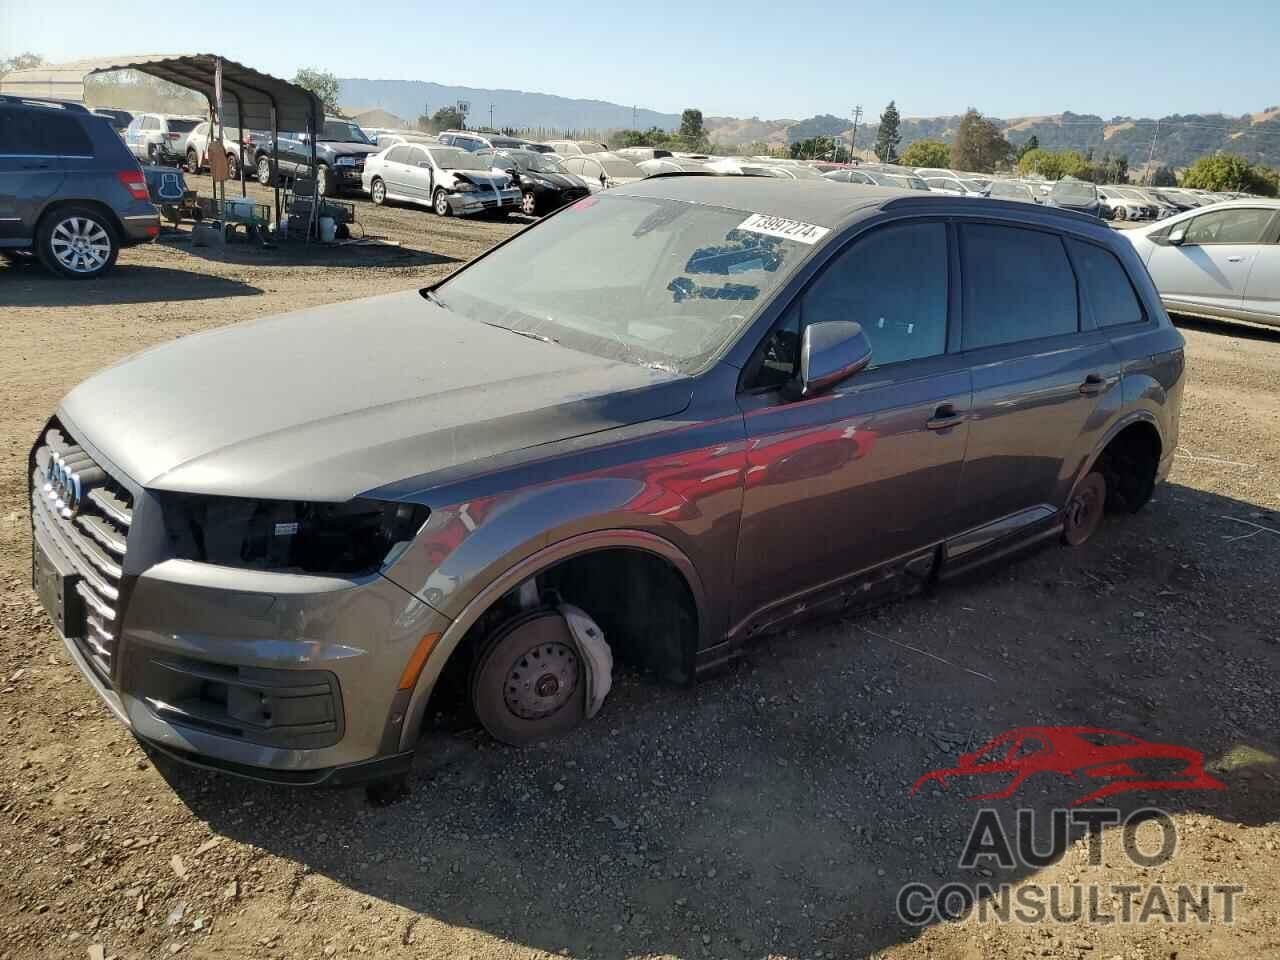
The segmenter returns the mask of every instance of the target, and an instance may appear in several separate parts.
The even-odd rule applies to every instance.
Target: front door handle
[[[1090,373],[1079,387],[1079,392],[1083,395],[1095,395],[1099,394],[1104,390],[1106,385],[1105,380],[1101,375],[1094,373]]]
[[[1244,257],[1240,255],[1234,255],[1226,258],[1228,262],[1237,263],[1243,261]]]
[[[21,164],[21,169],[28,170],[45,169],[49,169],[50,165],[48,161],[32,161]]]
[[[926,427],[931,430],[944,430],[958,425],[964,422],[965,416],[957,411],[953,403],[944,403],[937,406],[932,417],[926,421]]]

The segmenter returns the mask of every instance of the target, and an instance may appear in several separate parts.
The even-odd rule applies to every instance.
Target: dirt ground
[[[909,958],[1057,957],[1138,960],[1280,956],[1280,707],[1280,580],[1280,332],[1183,322],[1190,361],[1180,450],[1172,478],[1139,516],[1112,519],[1084,549],[1050,546],[981,577],[855,617],[760,640],[734,669],[691,690],[624,672],[599,717],[562,740],[523,750],[497,746],[477,729],[423,740],[409,800],[375,809],[359,790],[305,792],[259,786],[153,761],[109,715],[68,660],[29,588],[26,452],[62,394],[94,370],[151,344],[206,328],[311,305],[423,285],[520,227],[518,222],[464,222],[358,204],[365,231],[403,245],[301,253],[233,248],[215,255],[175,239],[125,252],[115,273],[95,283],[58,282],[36,267],[0,267],[0,943],[0,958],[197,958],[452,957]],[[1046,867],[960,867],[960,853],[979,806],[963,781],[909,795],[914,780],[1011,727],[1088,724],[1200,750],[1225,790],[1139,791],[1104,801],[1126,812],[1153,803],[1173,814],[1179,846],[1166,864],[1141,868],[1124,855],[1118,828],[1106,831],[1102,864],[1090,865],[1084,838]],[[1233,919],[1176,924],[1158,912],[1144,923],[954,921],[911,926],[898,919],[894,900],[904,883],[1016,884],[1242,884]],[[1020,806],[1046,814],[1093,788],[1080,780],[1043,774],[1008,799],[989,802],[1009,823]]]

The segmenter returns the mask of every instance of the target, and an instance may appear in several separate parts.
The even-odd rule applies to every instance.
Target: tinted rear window
[[[93,156],[93,149],[90,139],[76,118],[59,111],[38,109],[0,108],[0,154],[56,156]]]
[[[1070,333],[1078,330],[1078,311],[1075,279],[1061,241],[1056,235],[1033,230],[982,224],[965,224],[962,228],[963,325],[962,346],[966,350]]]
[[[190,132],[198,123],[198,121],[191,120],[171,119],[166,122],[169,132],[183,133]],[[230,129],[227,129],[227,135],[230,136]]]
[[[1068,240],[1081,287],[1098,326],[1107,327],[1140,322],[1145,319],[1145,313],[1122,265],[1112,253],[1094,245],[1073,240]]]

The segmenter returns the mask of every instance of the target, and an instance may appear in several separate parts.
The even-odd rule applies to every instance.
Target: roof
[[[158,54],[84,60],[10,72],[0,82],[0,92],[84,102],[83,84],[85,77],[98,73],[124,69],[133,69],[201,93],[212,103],[214,99],[214,80],[216,64],[221,59],[223,74],[224,124],[260,129],[271,129],[271,105],[276,105],[278,126],[282,130],[305,130],[312,115],[320,122],[324,115],[324,108],[318,98],[304,88],[215,54]]]
[[[856,189],[845,189],[826,181],[780,179],[771,177],[731,176],[658,176],[609,191],[634,196],[651,197],[707,204],[802,221],[830,228],[839,227],[860,210],[881,206],[888,201],[910,195],[912,191],[867,186]]]

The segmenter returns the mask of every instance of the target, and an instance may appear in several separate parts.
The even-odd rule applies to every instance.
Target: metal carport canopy
[[[222,62],[223,120],[225,125],[253,129],[272,129],[272,107],[275,107],[278,129],[290,131],[318,130],[323,122],[324,108],[319,98],[305,88],[214,54],[173,54],[95,61],[85,75],[127,69],[139,71],[204,94],[211,104],[215,103],[215,76],[217,61]]]
[[[318,130],[324,115],[323,105],[316,96],[304,88],[213,54],[156,54],[91,59],[48,65],[10,72],[0,79],[0,92],[21,96],[50,97],[80,102],[84,101],[84,80],[90,75],[126,69],[139,71],[201,93],[213,104],[216,64],[220,58],[223,66],[224,125],[271,130],[271,106],[277,109],[278,129],[299,132],[307,130],[313,116]]]

